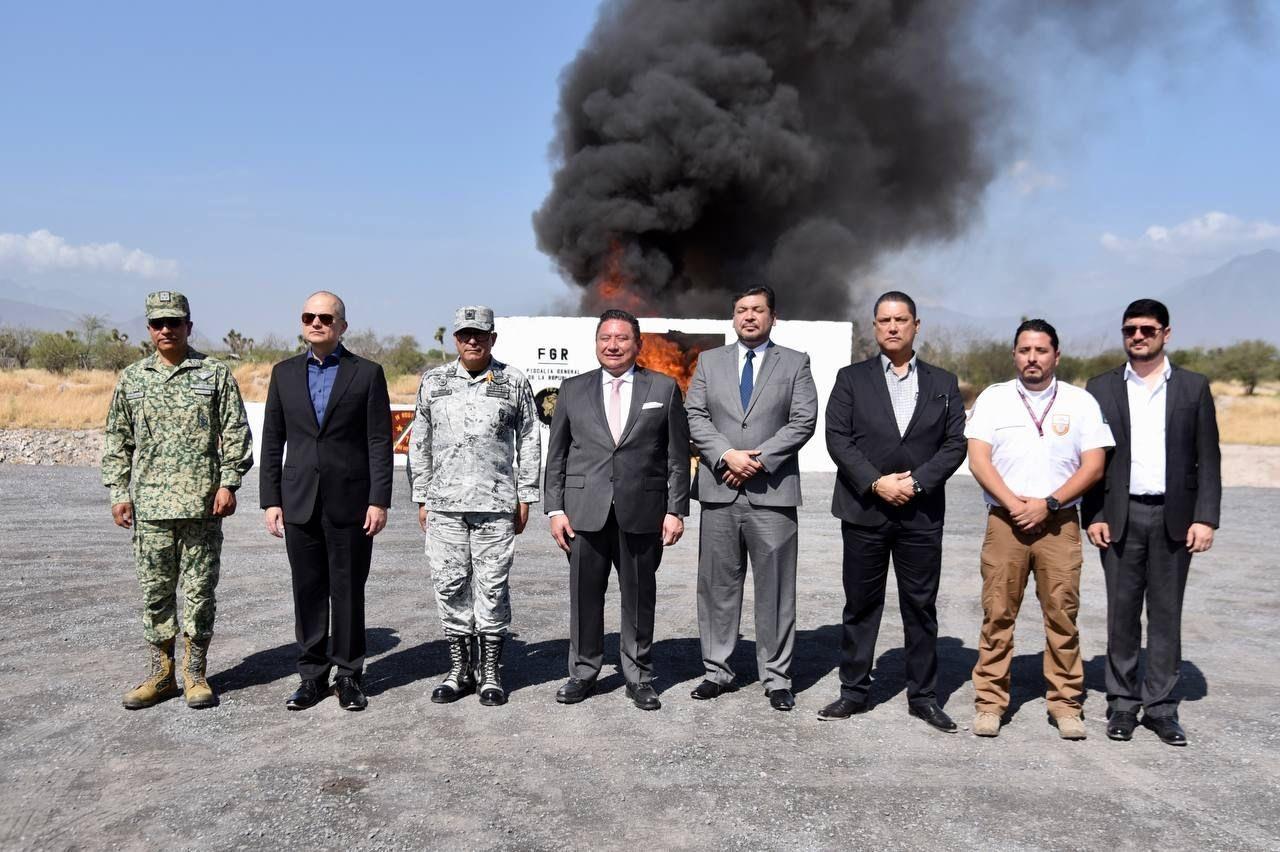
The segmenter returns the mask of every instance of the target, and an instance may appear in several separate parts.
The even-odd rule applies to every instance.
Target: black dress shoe
[[[958,726],[934,701],[927,704],[909,705],[909,711],[910,715],[923,720],[932,727],[947,733],[953,733],[958,730]]]
[[[783,711],[789,711],[794,709],[795,703],[794,696],[790,689],[782,688],[769,691],[767,695],[770,705],[774,710]]]
[[[364,710],[368,704],[368,700],[363,692],[358,680],[352,676],[340,676],[334,681],[340,707],[345,710],[354,711]]]
[[[596,680],[580,680],[572,677],[556,692],[556,702],[563,704],[574,704],[583,701],[595,691],[596,685]]]
[[[818,718],[822,720],[846,719],[853,715],[866,712],[869,708],[868,704],[841,697],[826,706],[819,711]]]
[[[1187,746],[1186,734],[1175,717],[1153,717],[1144,713],[1142,720],[1142,725],[1155,732],[1163,743],[1174,746]]]
[[[1106,732],[1109,739],[1120,741],[1130,741],[1133,733],[1138,723],[1137,713],[1126,711],[1116,711],[1111,714],[1107,722]]]
[[[299,686],[286,702],[287,710],[298,711],[310,708],[318,703],[330,694],[330,688],[326,680],[310,679],[302,679]]]
[[[640,710],[652,711],[660,709],[661,703],[656,691],[650,683],[634,684],[627,683],[626,694]]]
[[[699,685],[692,690],[690,694],[693,699],[700,700],[707,700],[716,698],[724,693],[732,691],[732,687],[724,685],[708,680],[703,680]]]

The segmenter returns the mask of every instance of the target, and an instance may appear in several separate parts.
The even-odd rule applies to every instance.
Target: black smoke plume
[[[854,281],[883,254],[911,244],[954,237],[968,225],[1013,134],[1016,79],[1028,60],[1067,75],[1078,57],[1102,58],[1121,68],[1152,47],[1172,69],[1185,47],[1269,31],[1269,18],[1254,0],[1206,3],[1195,0],[1069,0],[612,0],[605,3],[586,45],[562,76],[552,191],[533,217],[538,244],[583,291],[581,310],[591,314],[608,303],[653,315],[723,315],[732,292],[764,282],[779,291],[779,311],[790,318],[846,318]]]
[[[638,311],[667,315],[723,315],[733,291],[766,282],[779,292],[780,310],[791,318],[845,318],[852,277],[881,253],[918,239],[944,238],[958,233],[994,173],[980,141],[984,124],[999,106],[988,85],[967,69],[957,3],[896,0],[696,0],[617,0],[605,5],[586,46],[563,75],[556,152],[560,162],[551,193],[533,219],[539,245],[583,291],[584,312],[629,296],[598,287],[607,278],[622,282]]]

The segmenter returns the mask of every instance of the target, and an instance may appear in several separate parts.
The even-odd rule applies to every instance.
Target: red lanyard
[[[1039,418],[1037,418],[1031,406],[1027,397],[1019,388],[1017,392],[1019,396],[1034,424],[1040,437],[1044,437],[1043,424],[1047,418],[1056,398],[1058,387],[1055,381],[1054,389],[1048,404]]]

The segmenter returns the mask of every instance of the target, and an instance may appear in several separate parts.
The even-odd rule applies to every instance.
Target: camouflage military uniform
[[[251,437],[240,392],[228,366],[190,349],[185,361],[172,368],[155,353],[127,367],[119,377],[107,418],[102,474],[112,505],[132,502],[134,509],[134,547],[138,577],[143,595],[143,624],[146,641],[156,646],[176,636],[175,592],[180,581],[184,591],[182,633],[201,641],[212,635],[222,539],[221,519],[212,516],[213,498],[220,487],[236,490],[253,463]]]
[[[511,622],[508,580],[514,554],[514,514],[518,502],[533,503],[539,500],[540,436],[530,383],[521,372],[494,359],[485,373],[474,379],[456,362],[426,372],[420,384],[410,442],[409,475],[413,498],[430,512],[426,549],[444,632],[455,635],[505,633]]]

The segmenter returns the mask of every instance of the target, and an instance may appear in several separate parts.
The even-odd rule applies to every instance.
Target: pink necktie
[[[612,389],[609,401],[608,412],[608,423],[615,445],[619,443],[622,431],[621,397],[620,389],[624,379],[616,378],[611,381]]]

